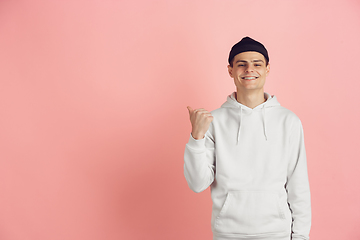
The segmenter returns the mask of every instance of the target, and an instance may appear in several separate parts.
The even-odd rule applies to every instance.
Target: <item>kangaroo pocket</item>
[[[226,199],[220,212],[215,221],[215,231],[220,233],[239,234],[260,234],[273,233],[288,232],[291,225],[290,219],[287,219],[284,212],[286,203],[281,203],[277,192],[261,191],[230,191],[227,195]]]

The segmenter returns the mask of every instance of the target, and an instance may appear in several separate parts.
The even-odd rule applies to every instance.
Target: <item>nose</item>
[[[244,70],[247,72],[252,72],[253,70],[253,66],[250,64],[246,66],[248,67]]]

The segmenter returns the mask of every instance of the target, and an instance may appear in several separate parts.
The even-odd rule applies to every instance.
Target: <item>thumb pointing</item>
[[[189,112],[190,115],[193,111],[193,109],[189,106],[187,106],[187,108]]]

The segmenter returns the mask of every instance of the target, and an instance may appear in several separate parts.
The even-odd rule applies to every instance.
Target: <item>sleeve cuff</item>
[[[206,135],[204,138],[200,139],[194,139],[192,135],[191,134],[190,132],[190,137],[187,145],[192,148],[195,149],[204,149],[205,147],[205,139]]]

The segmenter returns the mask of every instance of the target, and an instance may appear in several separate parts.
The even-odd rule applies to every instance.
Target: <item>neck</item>
[[[237,88],[236,98],[238,102],[252,109],[266,101],[263,88],[257,91],[241,91],[238,89]]]

